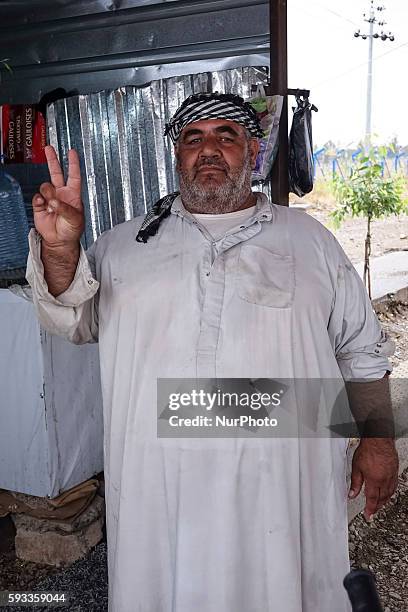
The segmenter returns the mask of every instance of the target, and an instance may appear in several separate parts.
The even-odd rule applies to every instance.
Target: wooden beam
[[[270,0],[270,81],[268,91],[269,95],[283,95],[284,99],[279,129],[279,150],[272,171],[272,202],[287,206],[289,202],[288,171],[288,99],[287,94],[288,90],[287,47],[287,0]]]

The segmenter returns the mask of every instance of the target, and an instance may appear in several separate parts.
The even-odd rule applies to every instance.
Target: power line
[[[314,4],[341,19],[353,25],[357,26],[358,24],[349,18],[319,3],[314,0],[311,0],[313,4]]]
[[[311,89],[315,90],[317,88],[329,82],[331,82],[339,79],[359,69],[359,68],[367,66],[368,62],[363,62],[363,63],[356,65],[353,66],[348,70],[344,72],[319,82],[319,83],[311,85]]]
[[[359,69],[368,65],[368,61],[352,66],[349,70],[324,80],[314,85],[312,83],[311,88],[314,89],[334,80],[337,80]],[[395,52],[404,47],[408,46],[408,41],[407,41],[377,56],[373,57],[373,62],[377,61],[387,55]]]
[[[398,50],[402,47],[408,46],[408,41],[405,42],[400,45],[399,45],[380,55],[375,57],[374,60],[374,61],[383,57]]]
[[[310,3],[334,15],[340,19],[355,26],[358,26],[358,24],[343,15],[319,3],[314,0],[309,0]],[[316,16],[309,12],[304,9],[303,5],[297,3],[296,10],[299,10],[310,17],[315,20]]]

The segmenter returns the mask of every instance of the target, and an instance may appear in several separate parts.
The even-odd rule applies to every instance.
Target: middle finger
[[[39,189],[40,194],[43,196],[46,201],[56,198],[56,191],[54,186],[50,183],[42,183]]]

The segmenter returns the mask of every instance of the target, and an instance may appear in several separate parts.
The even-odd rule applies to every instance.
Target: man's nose
[[[218,141],[216,137],[212,136],[208,136],[202,139],[202,144],[200,152],[200,157],[215,157],[219,158],[222,154],[220,150]]]

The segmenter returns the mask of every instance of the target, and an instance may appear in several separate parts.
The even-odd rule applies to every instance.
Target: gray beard
[[[220,185],[201,185],[196,183],[190,173],[180,169],[179,172],[179,185],[181,198],[184,205],[187,210],[193,213],[216,214],[221,214],[233,212],[240,209],[245,203],[251,194],[251,179],[252,171],[250,155],[248,155],[242,168],[232,171],[227,175],[224,183]]]

